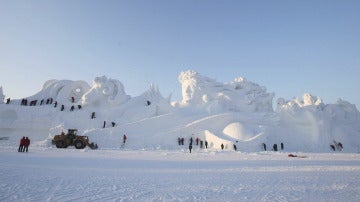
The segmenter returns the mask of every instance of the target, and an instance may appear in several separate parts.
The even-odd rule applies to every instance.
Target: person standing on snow
[[[223,150],[224,149],[224,145],[222,143],[221,145],[221,149]]]
[[[24,141],[24,145],[23,152],[26,152],[24,151],[28,152],[28,148],[30,144],[30,138],[29,140],[27,136]]]
[[[273,151],[278,151],[277,144],[274,144],[273,147]]]
[[[25,136],[23,136],[20,140],[19,149],[18,147],[18,152],[22,152],[24,147],[25,140]]]
[[[264,143],[262,143],[264,151],[266,151],[266,144]]]
[[[123,138],[123,144],[125,144],[127,139],[127,137],[124,133]]]
[[[192,147],[192,143],[189,144],[189,150],[191,154]]]

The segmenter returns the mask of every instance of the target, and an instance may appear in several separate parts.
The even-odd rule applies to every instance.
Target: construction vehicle
[[[93,143],[94,142],[90,143],[89,142],[88,136],[83,136],[77,135],[77,129],[68,129],[68,131],[66,134],[63,132],[59,135],[55,135],[52,141],[53,146],[54,145],[56,145],[57,148],[66,148],[69,146],[75,146],[76,149],[82,149],[88,146],[92,149],[96,149],[98,148],[97,144]]]

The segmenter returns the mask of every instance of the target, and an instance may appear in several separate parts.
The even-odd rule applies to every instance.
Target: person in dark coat
[[[205,141],[205,146],[206,150],[208,147],[208,143],[209,142]]]
[[[342,151],[343,150],[343,146],[341,142],[338,142],[337,147],[339,151]]]
[[[284,145],[281,141],[281,150],[284,150]]]
[[[55,101],[54,106],[54,108],[56,108],[58,103],[56,102],[58,101]]]
[[[273,151],[278,151],[277,144],[274,144],[273,147]]]
[[[124,133],[123,138],[123,144],[125,144],[127,139],[127,137]]]
[[[70,111],[74,111],[75,108],[73,104],[70,109]]]
[[[27,138],[29,137],[25,137],[24,144],[23,152],[26,152],[24,151],[28,152],[28,148],[30,144],[30,139]]]
[[[191,154],[192,147],[192,144],[190,142],[189,146],[189,150]]]
[[[92,112],[91,117],[91,119],[97,118],[95,116],[95,112]]]
[[[234,144],[233,143],[234,150],[237,151],[237,146]]]
[[[64,109],[64,105],[61,105],[61,111],[65,110]]]
[[[103,124],[103,128],[107,127],[106,126],[106,121],[104,121]]]
[[[22,152],[24,147],[25,141],[25,136],[23,136],[20,140],[18,151],[18,152]]]
[[[331,150],[335,151],[335,145],[330,145]]]
[[[265,151],[267,150],[266,145],[265,143],[261,144],[263,145],[264,152]]]
[[[224,145],[222,143],[221,145],[221,149],[223,150],[224,149]]]

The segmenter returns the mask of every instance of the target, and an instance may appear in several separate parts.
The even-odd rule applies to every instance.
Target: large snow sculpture
[[[106,76],[101,76],[103,77],[96,77],[93,83],[92,87],[88,92],[83,95],[82,99],[82,103],[97,106],[112,104],[113,105],[118,105],[123,103],[129,100],[130,96],[125,93],[123,84],[119,81],[114,79],[107,78]]]
[[[238,111],[261,112],[266,112],[273,111],[272,106],[273,93],[267,93],[266,88],[254,83],[246,81],[243,77],[237,78],[232,82],[224,84],[203,76],[192,70],[188,70],[180,73],[178,80],[182,85],[182,94],[183,98],[181,104],[187,106],[203,107],[211,113],[216,113],[226,111]]]

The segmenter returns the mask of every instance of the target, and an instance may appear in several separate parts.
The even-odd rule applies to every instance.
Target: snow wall
[[[265,87],[249,81],[242,77],[237,78],[228,83],[221,83],[191,70],[180,72],[179,79],[182,89],[182,101],[171,103],[170,96],[164,99],[157,86],[152,85],[141,95],[133,97],[126,94],[124,86],[119,80],[108,78],[104,76],[95,78],[92,86],[83,81],[57,80],[46,81],[41,91],[27,98],[15,99],[6,104],[5,95],[1,87],[0,94],[3,99],[0,103],[0,136],[9,136],[9,130],[24,130],[31,134],[37,134],[39,130],[47,133],[40,140],[38,145],[46,147],[52,147],[51,140],[53,136],[70,128],[75,128],[79,130],[79,134],[89,136],[90,140],[97,143],[100,149],[115,149],[124,148],[122,144],[122,137],[125,133],[128,138],[125,148],[130,149],[187,149],[192,137],[194,149],[207,151],[220,150],[223,143],[225,150],[234,150],[234,144],[238,151],[253,152],[264,150],[264,143],[268,150],[272,150],[275,143],[280,151],[282,142],[285,151],[322,152],[340,152],[331,150],[330,146],[341,142],[343,146],[342,152],[360,152],[360,117],[359,112],[353,104],[340,99],[334,104],[326,104],[318,97],[305,93],[303,97],[290,100],[278,99],[276,110],[272,108],[274,93],[268,93]],[[178,138],[184,138],[184,145],[179,145]],[[205,149],[205,140],[209,145]]]

